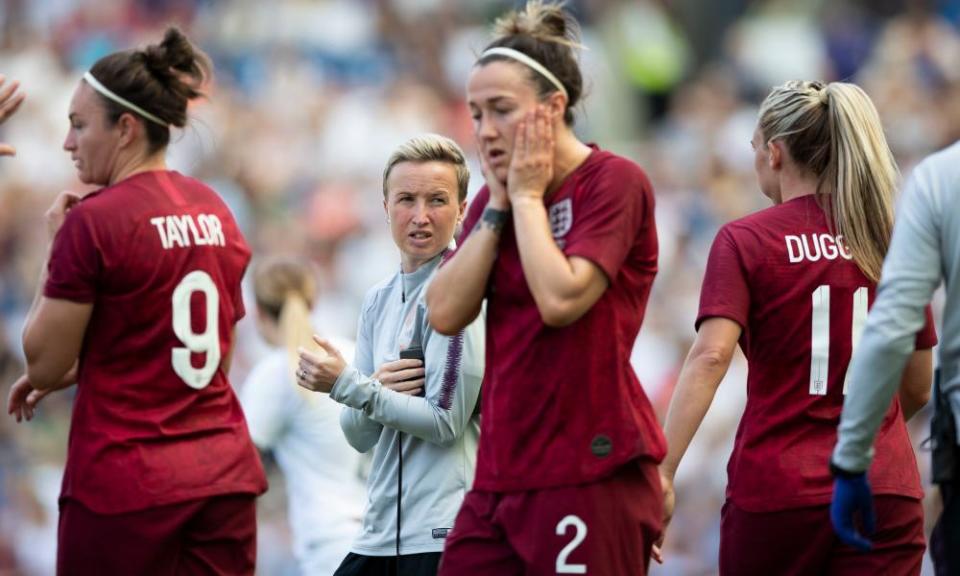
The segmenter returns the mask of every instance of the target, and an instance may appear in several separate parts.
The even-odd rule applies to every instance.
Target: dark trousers
[[[223,575],[253,575],[256,563],[256,519],[255,496],[247,494],[227,494],[121,514],[98,514],[72,499],[62,500],[60,504],[57,567],[58,576],[119,575],[134,574],[146,576]]]
[[[441,553],[427,553],[403,555],[399,557],[393,556],[380,557],[374,556],[367,556],[349,553],[333,576],[436,576],[441,555]]]
[[[930,551],[935,567],[936,576],[954,576],[960,573],[960,475],[955,475],[951,482],[939,484],[944,507],[931,535],[930,546]],[[960,452],[955,446],[955,451]]]
[[[943,504],[943,510],[931,535],[930,550],[937,576],[954,576],[960,573],[960,447],[958,447],[958,431],[949,398],[940,391],[941,370],[937,369],[934,385],[934,396],[935,409],[931,424],[931,441],[933,446],[932,461],[932,470],[933,482],[939,485]],[[945,377],[948,382],[953,380],[956,374],[950,374]]]

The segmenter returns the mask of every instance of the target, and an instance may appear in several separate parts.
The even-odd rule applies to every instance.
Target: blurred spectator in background
[[[298,347],[314,347],[311,337],[315,333],[308,318],[317,296],[313,270],[298,259],[269,255],[255,266],[252,279],[256,304],[256,321],[259,334],[272,347],[272,352],[257,363],[240,388],[240,397],[252,439],[261,450],[271,452],[285,478],[288,514],[293,538],[293,551],[305,576],[325,576],[333,573],[347,554],[359,530],[364,498],[359,455],[347,442],[339,428],[341,406],[327,398],[306,391],[295,383]],[[354,356],[352,340],[330,337],[330,341],[349,358]]]

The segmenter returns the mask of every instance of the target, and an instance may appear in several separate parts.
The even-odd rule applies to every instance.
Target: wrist
[[[511,208],[510,200],[506,198],[498,198],[491,196],[488,201],[487,208],[505,212],[509,212]]]
[[[542,196],[536,196],[518,193],[518,195],[511,198],[511,205],[515,210],[533,208],[537,207],[541,208],[545,207]]]
[[[832,476],[835,478],[854,479],[865,475],[865,471],[852,471],[844,469],[837,465],[831,460],[829,464],[829,468]]]
[[[509,210],[498,209],[489,205],[485,207],[481,217],[481,222],[483,226],[498,234],[504,227],[510,218],[510,214]]]

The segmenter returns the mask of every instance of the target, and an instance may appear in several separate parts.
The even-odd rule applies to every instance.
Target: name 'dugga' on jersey
[[[826,234],[802,234],[800,235],[785,235],[785,240],[790,263],[797,263],[805,261],[814,262],[818,261],[822,258],[828,260],[834,260],[839,256],[851,261],[852,255],[844,244],[841,235],[833,236]]]
[[[150,218],[150,223],[155,226],[164,249],[170,249],[174,247],[184,247],[209,245],[216,246],[226,246],[221,222],[217,216],[212,214],[200,214],[195,221],[191,215],[173,215]]]

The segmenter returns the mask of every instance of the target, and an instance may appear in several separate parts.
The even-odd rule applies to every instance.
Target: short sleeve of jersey
[[[915,349],[919,350],[930,349],[937,345],[938,339],[933,318],[931,306],[927,305],[925,309],[925,317],[926,321],[924,326],[917,335],[916,340]]]
[[[572,207],[574,220],[563,251],[566,255],[586,258],[599,266],[611,282],[617,278],[621,267],[634,246],[644,222],[653,217],[645,212],[653,210],[650,185],[642,171],[631,163],[622,160],[607,166],[588,192],[577,200],[581,205]],[[549,208],[556,209],[558,203]]]
[[[702,322],[711,317],[720,317],[727,318],[736,322],[746,330],[748,323],[750,304],[750,296],[746,271],[732,232],[726,225],[720,231],[715,239],[711,249],[701,289],[700,307],[695,326],[697,330]]]
[[[90,303],[95,300],[97,280],[101,271],[101,263],[97,241],[86,211],[81,204],[66,214],[65,220],[55,237],[48,262],[48,276],[43,292],[46,297],[84,303]]]

